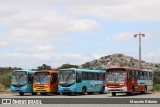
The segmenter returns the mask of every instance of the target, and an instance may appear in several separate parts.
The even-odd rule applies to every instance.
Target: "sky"
[[[54,68],[61,66],[63,64],[68,63],[76,65],[80,65],[92,60],[97,59],[104,56],[119,53],[134,57],[138,59],[138,38],[134,38],[134,35],[140,33],[140,32],[146,36],[142,38],[142,60],[149,62],[160,63],[160,48],[159,50],[160,43],[160,16],[159,12],[160,8],[160,0],[91,0],[0,0],[0,67],[20,67],[24,69],[30,69],[35,68],[43,64],[51,65]]]

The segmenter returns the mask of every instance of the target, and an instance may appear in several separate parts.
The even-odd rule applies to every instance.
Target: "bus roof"
[[[54,70],[40,70],[36,72],[47,72],[54,73],[58,73],[60,71]]]
[[[30,70],[15,70],[12,72],[18,72],[22,71],[29,72],[33,72],[33,73],[38,71]]]
[[[142,71],[151,72],[155,72],[152,70],[146,69],[142,69]]]
[[[107,68],[106,70],[114,69],[118,69],[131,70],[142,70],[138,68],[125,67],[114,67],[112,68]]]
[[[152,72],[153,74],[153,70],[143,69],[136,68],[126,67],[115,67],[111,68],[105,69],[107,70],[105,71],[113,69],[118,69],[131,70],[135,70],[148,72]]]
[[[84,72],[105,72],[105,70],[94,70],[82,69],[73,68],[70,68],[66,69],[60,69],[63,70],[71,70]]]

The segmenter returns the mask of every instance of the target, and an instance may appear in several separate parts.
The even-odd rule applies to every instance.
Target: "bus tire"
[[[32,95],[37,95],[37,92],[33,92]]]
[[[132,92],[127,92],[127,95],[130,96],[134,95],[135,89],[133,85],[131,91]]]
[[[47,95],[47,93],[45,92],[40,92],[41,95]]]
[[[135,87],[133,85],[131,92],[131,96],[134,95],[135,89]]]
[[[71,96],[73,94],[70,92],[68,92],[67,95]]]
[[[102,91],[98,93],[101,94],[105,94],[105,87],[103,85],[102,90]]]
[[[87,92],[88,95],[93,95],[93,92]]]
[[[60,93],[58,92],[54,93],[57,95],[60,95]]]
[[[116,96],[116,92],[112,92],[112,96]]]
[[[23,92],[19,92],[19,95],[22,96],[25,94]]]
[[[68,94],[64,92],[61,94],[66,95]]]
[[[145,85],[144,90],[140,93],[144,94],[147,93],[147,86]]]
[[[83,87],[82,89],[82,93],[80,94],[85,95],[86,91],[86,87]]]

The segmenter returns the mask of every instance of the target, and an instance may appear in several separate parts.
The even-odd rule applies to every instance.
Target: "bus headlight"
[[[118,84],[121,85],[125,85],[123,84]]]

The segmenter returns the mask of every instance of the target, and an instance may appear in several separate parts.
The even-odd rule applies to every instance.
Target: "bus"
[[[25,92],[26,93],[32,93],[32,95],[36,95],[38,93],[33,92],[33,76],[36,71],[30,70],[15,70],[12,72],[11,81],[11,85],[10,89],[12,93],[19,93],[19,95],[23,96]]]
[[[54,70],[40,70],[42,71],[37,71],[34,76],[33,85],[33,90],[34,92],[38,92],[42,95],[47,95],[47,93],[58,94],[58,88],[57,90],[58,86],[58,71]]]
[[[149,70],[143,70],[135,68],[123,67],[117,67],[115,68],[110,68],[106,70],[106,74],[105,79],[106,79],[105,84],[105,88],[106,92],[111,92],[112,94],[112,96],[116,96],[116,93],[126,93],[128,95],[133,95],[135,93],[145,93],[153,88],[153,71]]]
[[[104,78],[105,70],[91,70],[81,69],[71,68],[69,69],[61,69],[59,73],[59,78],[58,91],[59,93],[71,95],[72,94],[80,94],[84,95],[85,93],[92,94],[94,93],[92,92],[95,92],[104,93],[105,91]]]

